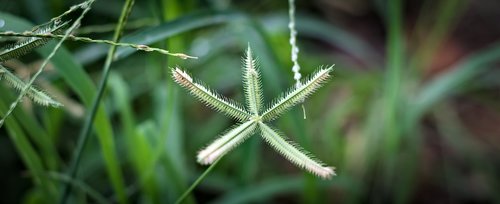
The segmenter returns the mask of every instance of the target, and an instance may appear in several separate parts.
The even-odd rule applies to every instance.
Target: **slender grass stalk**
[[[289,16],[290,20],[288,26],[290,31],[290,35],[291,55],[291,59],[293,63],[293,65],[292,70],[294,74],[294,78],[296,82],[296,86],[299,87],[301,84],[300,80],[301,78],[300,70],[300,66],[298,62],[298,57],[299,49],[296,43],[296,39],[297,33],[295,26],[295,0],[289,0]]]
[[[175,203],[178,204],[182,203],[183,200],[193,191],[195,187],[199,185],[199,184],[217,164],[220,160],[223,157],[219,157],[219,159],[215,160],[210,166],[210,167],[205,170],[196,180],[181,196],[177,199]]]
[[[301,81],[300,66],[298,62],[298,57],[299,49],[296,42],[297,31],[295,27],[295,7],[295,0],[289,0],[289,18],[290,20],[288,25],[290,32],[290,40],[289,40],[291,47],[291,59],[293,63],[292,71],[294,74],[294,78],[296,82],[296,87],[302,86],[301,85]],[[306,118],[306,112],[304,104],[302,102],[301,106],[303,111],[303,116],[305,120]]]
[[[163,54],[181,58],[182,59],[186,59],[190,58],[193,59],[197,59],[197,57],[190,56],[186,54],[182,53],[173,53],[167,50],[146,46],[148,45],[143,45],[128,43],[124,43],[116,42],[109,40],[105,40],[93,39],[86,37],[81,37],[70,35],[65,40],[69,40],[89,43],[106,44],[116,46],[125,47],[129,47],[134,48],[141,51],[150,52],[157,52]],[[16,37],[39,38],[47,38],[52,39],[50,38],[62,39],[65,35],[59,35],[51,33],[45,33],[27,32],[19,33],[7,31],[8,32],[0,32],[0,36],[11,37]]]
[[[72,178],[76,177],[77,172],[78,168],[81,158],[83,150],[88,139],[89,138],[93,122],[106,85],[109,74],[111,62],[113,61],[114,55],[116,51],[116,46],[112,45],[109,50],[103,69],[103,75],[101,80],[99,84],[97,95],[96,95],[91,107],[90,112],[87,116],[78,139],[77,147],[73,155],[69,171],[69,177]],[[113,41],[117,42],[121,39],[122,33],[124,26],[134,4],[134,0],[127,0],[123,6],[121,15],[116,29],[113,37]],[[114,184],[118,195],[119,201],[122,203],[127,203],[126,195],[123,186],[122,175],[117,175],[111,174],[112,180],[115,180]],[[66,203],[69,193],[71,189],[71,185],[67,184],[64,187],[60,201],[60,203]],[[119,170],[114,172],[120,172]]]
[[[43,72],[44,68],[46,67],[50,60],[56,53],[58,49],[59,49],[70,34],[72,32],[79,26],[81,21],[85,15],[90,9],[95,0],[88,0],[83,3],[72,7],[67,11],[60,16],[63,16],[79,8],[85,8],[81,14],[66,31],[63,37],[57,44],[49,55],[43,62],[38,70],[26,85],[21,91],[17,99],[11,104],[9,109],[0,121],[0,128],[2,127],[5,119],[10,116],[10,115],[17,106],[22,99],[28,92],[30,88],[39,75]]]

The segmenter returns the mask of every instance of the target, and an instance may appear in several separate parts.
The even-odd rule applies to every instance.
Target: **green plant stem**
[[[95,0],[88,0],[81,4],[72,7],[67,11],[60,16],[63,16],[69,13],[78,8],[83,7],[84,9],[82,13],[65,33],[61,40],[57,44],[47,58],[45,59],[40,67],[23,89],[21,91],[17,99],[10,105],[9,109],[0,121],[0,128],[2,127],[4,122],[6,118],[10,116],[19,103],[27,93],[30,88],[38,76],[42,73],[44,69],[60,47],[62,46],[63,42],[67,39],[71,32],[72,32],[79,26],[81,21],[85,15],[90,9]]]
[[[204,171],[190,187],[177,199],[175,203],[178,204],[179,204],[193,191],[196,186],[200,184],[202,180],[206,177],[211,170],[215,167],[222,157],[221,157],[215,161],[212,165]]]
[[[159,52],[159,53],[176,57],[183,59],[191,58],[192,59],[197,59],[197,57],[190,56],[186,54],[180,53],[173,53],[167,50],[146,46],[148,45],[143,45],[128,43],[124,43],[116,42],[109,40],[105,40],[93,39],[86,37],[79,37],[70,35],[65,39],[68,40],[91,43],[106,44],[115,46],[128,47],[134,48],[138,50],[149,52]],[[47,33],[48,34],[39,34],[31,32],[27,32],[19,33],[13,32],[7,31],[9,32],[1,32],[0,37],[27,37],[50,38],[55,38],[62,39],[65,35],[59,35]]]
[[[90,111],[85,120],[84,125],[78,139],[77,148],[76,148],[72,158],[69,173],[69,178],[72,179],[76,177],[77,172],[78,168],[81,158],[83,150],[88,139],[91,131],[92,125],[106,85],[109,74],[111,62],[113,61],[114,55],[116,51],[116,46],[111,44],[103,69],[103,75],[99,85],[97,94],[92,104]],[[113,37],[113,42],[118,42],[122,35],[122,31],[135,0],[127,0],[124,5],[118,24]],[[71,189],[71,185],[65,184],[60,203],[66,203],[69,193]],[[121,203],[126,203],[126,197],[124,192],[118,192],[118,196]]]

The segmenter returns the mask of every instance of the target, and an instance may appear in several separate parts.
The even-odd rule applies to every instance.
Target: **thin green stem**
[[[211,165],[211,166],[204,171],[190,187],[177,199],[175,203],[178,204],[179,204],[193,191],[195,187],[199,185],[203,179],[207,176],[210,171],[215,167],[222,157],[218,159]]]
[[[300,70],[300,66],[298,62],[298,56],[299,50],[298,46],[296,42],[297,31],[295,27],[295,11],[296,9],[295,4],[295,0],[290,0],[288,1],[289,5],[289,20],[290,18],[289,25],[290,35],[291,55],[291,59],[293,63],[293,65],[292,70],[294,74],[294,78],[296,81],[296,87],[298,87],[302,85],[300,81],[301,77]],[[302,103],[303,119],[307,119],[304,103]]]
[[[116,42],[109,40],[105,40],[93,39],[86,37],[81,37],[70,35],[65,39],[68,40],[91,43],[106,44],[115,46],[128,47],[135,48],[135,49],[147,52],[159,52],[159,53],[176,57],[183,59],[191,58],[192,59],[197,59],[197,57],[190,56],[186,54],[180,53],[173,53],[167,50],[151,47],[144,45],[128,43],[124,43]],[[27,32],[19,33],[7,31],[8,32],[1,32],[0,37],[26,37],[49,38],[53,38],[62,39],[65,35],[60,35],[48,33],[41,34],[32,32]]]
[[[77,148],[76,148],[72,158],[69,173],[69,177],[72,179],[76,177],[77,172],[78,168],[81,158],[83,150],[89,138],[93,122],[101,100],[107,81],[109,74],[111,62],[113,61],[114,55],[116,51],[116,46],[111,44],[103,69],[103,75],[99,85],[97,94],[92,104],[90,111],[85,120],[84,125],[78,139]],[[122,11],[120,18],[113,37],[113,41],[118,42],[121,37],[123,28],[126,21],[134,3],[134,0],[127,0],[124,5]],[[66,203],[69,193],[71,189],[71,185],[65,184],[60,203]],[[126,203],[126,198],[124,192],[122,193],[118,192],[121,203]]]

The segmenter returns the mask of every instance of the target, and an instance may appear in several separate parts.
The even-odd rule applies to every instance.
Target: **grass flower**
[[[294,86],[277,99],[266,108],[263,108],[262,86],[260,79],[260,74],[252,55],[250,47],[248,47],[244,61],[243,74],[243,79],[246,103],[246,108],[236,102],[226,98],[217,93],[179,68],[172,69],[173,78],[179,84],[188,90],[190,93],[210,107],[231,117],[240,121],[240,123],[224,133],[217,139],[199,152],[197,158],[198,162],[205,165],[211,164],[233,149],[255,133],[260,133],[264,140],[279,153],[296,165],[322,178],[327,179],[335,175],[334,168],[326,166],[300,147],[287,140],[278,131],[267,124],[265,124],[277,118],[290,108],[302,102],[316,90],[329,78],[332,67],[325,68],[321,68],[309,78],[300,82],[299,86]]]

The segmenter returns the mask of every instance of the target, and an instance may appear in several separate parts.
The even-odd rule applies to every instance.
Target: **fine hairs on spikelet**
[[[173,78],[176,82],[185,88],[190,91],[191,94],[197,98],[202,101],[208,106],[213,108],[216,110],[226,114],[232,117],[237,120],[244,121],[250,118],[250,114],[240,105],[235,102],[224,97],[209,88],[201,83],[194,81],[190,75],[178,68],[172,69]]]
[[[246,56],[243,60],[243,81],[244,85],[245,97],[247,104],[248,109],[250,110],[251,114],[256,115],[260,114],[262,107],[263,100],[262,93],[262,87],[260,79],[260,74],[256,66],[255,59],[253,58],[251,49],[248,45]]]
[[[47,43],[52,39],[48,38],[29,37],[7,45],[0,51],[0,62],[2,62],[13,58],[17,58],[22,56],[30,52],[34,49]],[[55,19],[47,23],[36,27],[30,32],[37,34],[62,34],[66,28],[69,22],[63,22],[59,19]]]
[[[249,46],[243,61],[243,82],[246,104],[249,111],[239,104],[220,95],[215,92],[202,83],[195,80],[190,75],[178,68],[172,69],[172,74],[175,81],[208,106],[239,120],[239,124],[230,128],[217,139],[198,152],[197,157],[197,161],[202,165],[212,164],[250,137],[258,131],[266,142],[287,159],[299,167],[323,179],[329,179],[335,175],[334,167],[328,167],[297,145],[291,142],[286,141],[277,131],[265,124],[265,122],[271,121],[296,104],[301,102],[310,95],[317,89],[327,80],[333,67],[321,68],[309,78],[293,88],[274,101],[264,113],[262,113],[263,93],[260,78],[260,74]]]
[[[198,152],[197,159],[199,163],[204,165],[211,164],[231,150],[243,142],[253,134],[257,125],[252,121],[247,122],[239,125],[235,127],[230,129],[220,137],[213,142],[208,146]]]
[[[335,175],[333,167],[325,167],[323,163],[314,158],[310,153],[306,151],[294,144],[285,140],[282,136],[266,124],[259,122],[262,137],[274,148],[287,159],[298,166],[324,179],[328,179]]]
[[[308,79],[302,81],[300,86],[294,86],[287,91],[283,96],[279,97],[279,99],[274,101],[272,106],[269,107],[262,115],[263,121],[269,121],[273,120],[279,116],[284,112],[295,105],[301,102],[315,91],[322,86],[325,81],[330,77],[329,73],[333,70],[332,66],[325,69],[321,68],[317,71]]]
[[[39,105],[46,106],[58,107],[62,106],[62,104],[55,100],[43,91],[39,90],[35,87],[34,86],[30,86],[27,91],[26,93],[26,97],[27,97],[35,103]],[[0,67],[0,79],[4,80],[11,86],[15,89],[19,91],[23,90],[25,88],[26,84],[26,83],[6,69],[5,67],[1,66]]]

